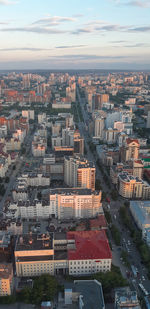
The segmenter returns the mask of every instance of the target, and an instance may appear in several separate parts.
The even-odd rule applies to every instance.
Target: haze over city
[[[0,69],[102,69],[128,69],[139,70],[150,69],[150,45],[149,41],[150,33],[150,0],[119,0],[107,0],[103,1],[93,0],[82,1],[78,0],[74,1],[64,0],[53,1],[49,0],[20,0],[16,1],[8,0],[0,0]]]
[[[0,309],[136,309],[150,309],[150,42],[150,0],[57,0],[0,0]]]

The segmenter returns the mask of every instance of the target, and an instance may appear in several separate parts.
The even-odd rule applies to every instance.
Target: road
[[[103,202],[103,207],[109,211],[112,219],[112,223],[117,227],[119,231],[122,236],[121,247],[116,246],[112,238],[111,237],[112,249],[113,247],[112,254],[113,258],[112,262],[117,266],[119,266],[123,276],[128,279],[129,283],[133,285],[139,294],[142,294],[138,287],[141,282],[148,292],[150,292],[150,281],[147,276],[147,270],[141,262],[141,258],[139,253],[136,248],[132,238],[130,236],[130,232],[123,227],[120,220],[119,213],[119,208],[123,205],[125,200],[121,197],[118,197],[117,201],[111,201],[108,209],[107,204],[109,203]],[[82,109],[82,113],[84,121],[84,123],[79,121],[78,125],[79,129],[85,140],[85,144],[87,151],[87,158],[95,163],[96,169],[96,178],[100,179],[102,186],[103,190],[109,194],[112,188],[107,186],[103,180],[103,176],[98,167],[96,163],[97,158],[96,154],[91,152],[90,147],[89,149],[88,141],[92,140],[86,130],[85,125],[89,120],[89,116],[88,113],[84,107],[86,103],[85,99],[80,96],[79,88],[77,86],[77,97],[79,102]],[[122,249],[128,253],[128,260],[130,264],[135,266],[138,272],[138,275],[135,279],[132,275],[130,278],[127,278],[127,273],[129,270],[123,263],[121,259],[121,253]]]
[[[27,155],[31,150],[31,143],[33,136],[34,133],[30,134],[30,130],[27,136],[26,136],[24,141],[23,144],[26,145],[26,154],[22,154],[24,155],[18,157],[15,163],[9,167],[9,169],[7,173],[7,176],[9,176],[9,183],[7,185],[6,191],[3,197],[0,202],[0,212],[2,212],[5,204],[5,202],[10,195],[11,195],[11,191],[14,185],[16,178],[18,174],[21,170],[25,163],[27,156]],[[13,167],[15,165],[15,169],[14,171]]]

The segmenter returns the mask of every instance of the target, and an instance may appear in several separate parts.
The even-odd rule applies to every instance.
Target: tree
[[[111,196],[113,200],[117,200],[118,196],[118,192],[116,190],[112,190],[111,192]]]
[[[41,200],[42,196],[41,192],[38,192],[37,195],[38,200]]]
[[[101,185],[101,181],[98,179],[96,179],[95,186],[96,191],[97,190],[101,190],[102,189]]]
[[[35,278],[34,283],[32,291],[32,297],[33,303],[38,304],[45,300],[45,301],[52,300],[53,300],[54,297],[57,291],[58,285],[56,278],[47,274],[43,274],[45,275],[42,275],[36,279]]]

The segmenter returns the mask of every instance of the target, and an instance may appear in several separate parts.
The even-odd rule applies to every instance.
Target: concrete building
[[[2,265],[0,262],[0,296],[7,296],[12,294],[14,286],[13,275],[13,265],[9,263],[10,264],[3,263]]]
[[[77,275],[93,273],[100,272],[106,272],[111,270],[112,255],[111,252],[106,234],[104,230],[99,231],[95,231],[69,232],[67,234],[67,239],[70,246],[68,253],[69,270],[69,274],[77,276]]]
[[[41,124],[42,123],[46,123],[47,122],[46,113],[42,113],[38,114],[38,123]]]
[[[103,140],[104,136],[105,120],[105,118],[103,117],[98,117],[95,119],[95,123],[94,136],[100,139],[101,140]]]
[[[84,155],[84,139],[85,138],[81,137],[79,130],[76,130],[74,133],[74,142],[73,140],[74,148],[74,154],[79,155]]]
[[[117,139],[117,136],[119,132],[117,129],[107,128],[109,129],[105,130],[104,137],[105,140],[108,144],[112,144],[116,143]]]
[[[5,214],[6,218],[15,219],[19,218],[24,219],[28,219],[26,220],[33,219],[47,219],[50,217],[51,213],[50,204],[49,206],[49,201],[45,200],[39,201],[36,199],[32,200],[26,200],[28,201],[18,200],[17,202],[13,202],[9,203],[6,212],[5,210]]]
[[[74,188],[70,189],[64,188],[66,189],[51,189],[50,192],[50,215],[52,215],[59,219],[80,218],[86,218],[93,217],[103,212],[101,200],[101,192],[94,192],[89,189],[84,189]]]
[[[95,167],[93,163],[88,161],[88,160],[80,158],[81,157],[65,157],[64,162],[64,180],[67,185],[71,187],[77,187],[86,188],[90,189],[95,190]]]
[[[45,155],[46,149],[45,145],[41,144],[43,143],[32,142],[32,153],[34,157],[44,157]]]
[[[22,110],[22,117],[27,118],[29,121],[30,119],[34,120],[34,110]]]
[[[31,234],[33,233],[18,236],[14,253],[15,257],[16,271],[18,277],[40,276],[41,274],[48,273],[52,275],[57,274],[68,274],[78,276],[88,274],[92,274],[100,271],[104,272],[112,270],[111,269],[112,256],[107,237],[104,230],[100,231],[71,232],[65,234],[60,233],[48,234]]]
[[[141,160],[135,160],[130,162],[128,163],[130,164],[117,163],[117,165],[112,165],[110,168],[110,175],[112,182],[112,183],[117,185],[118,181],[118,177],[121,172],[126,172],[130,175],[134,175],[132,176],[137,177],[140,179],[142,179],[143,175],[143,168],[144,166]]]
[[[124,143],[123,148],[122,146],[120,150],[121,154],[121,159],[123,162],[127,162],[131,160],[137,160],[139,157],[139,151],[140,145],[137,139],[135,139],[127,138]]]
[[[141,230],[143,239],[144,239],[149,247],[150,247],[150,202],[148,201],[130,201],[130,210],[133,217],[138,228]]]
[[[96,280],[75,280],[73,285],[72,283],[71,288],[65,288],[64,293],[64,298],[62,297],[58,297],[58,309],[66,307],[68,309],[85,309],[83,308],[90,309],[105,309],[105,304],[103,294],[102,286],[100,282]]]
[[[137,296],[137,292],[135,291],[131,291],[130,288],[126,287],[125,288],[121,288],[116,290],[115,295],[115,309],[124,309],[128,308],[132,309],[141,309],[140,303]]]
[[[50,186],[50,179],[49,175],[41,173],[35,173],[29,172],[31,173],[26,173],[22,174],[19,178],[18,176],[18,181],[24,181],[24,184],[25,182],[27,186],[36,187],[41,187]]]
[[[105,103],[109,102],[109,95],[107,94],[101,94],[97,93],[93,96],[94,104],[94,108],[95,110],[99,110],[99,109],[101,110],[103,106],[103,103]]]
[[[138,178],[128,174],[127,172],[123,172],[118,175],[118,188],[119,194],[125,198],[136,199],[142,198],[143,199],[149,199],[150,197],[150,185],[146,182],[141,179]]]
[[[150,128],[150,111],[148,111],[147,120],[146,127],[149,128]]]

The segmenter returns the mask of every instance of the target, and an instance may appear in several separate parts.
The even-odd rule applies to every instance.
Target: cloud
[[[5,5],[5,6],[9,5],[13,5],[19,3],[16,1],[2,0],[0,0],[0,5]]]
[[[115,43],[116,44],[120,43],[124,43],[128,41],[121,40],[117,40],[119,41],[111,41],[111,43]]]
[[[122,45],[117,46],[119,45],[112,46],[116,48],[122,47],[125,48],[131,48],[146,47],[150,47],[150,45],[145,43],[138,43],[134,44]]]
[[[32,47],[34,48],[30,47],[32,48],[23,47],[20,47],[16,48],[0,48],[0,52],[6,51],[4,52],[9,51],[48,51],[53,49],[40,48],[36,48]]]
[[[83,17],[85,15],[81,14],[74,14],[71,16],[76,17]]]
[[[75,22],[76,20],[76,18],[72,17],[64,17],[58,16],[55,16],[51,17],[46,17],[38,20],[33,23],[34,24],[42,25],[55,26],[62,24],[60,23],[71,22]]]
[[[79,48],[87,46],[88,45],[69,45],[71,46],[67,45],[69,46],[57,46],[54,48],[61,49],[66,49],[75,48]]]
[[[124,4],[126,5],[133,6],[142,8],[146,8],[150,7],[150,1],[148,0],[138,0],[136,1],[132,0],[134,1],[130,1]]]
[[[58,29],[46,27],[27,26],[26,27],[22,27],[10,28],[4,28],[0,30],[0,31],[5,32],[28,32],[42,34],[60,34],[68,32],[64,30],[65,31]]]
[[[96,33],[111,32],[149,32],[150,30],[150,25],[144,26],[134,26],[128,25],[124,26],[117,24],[102,24],[101,21],[99,25],[98,26],[96,21],[96,24],[94,23],[89,26],[90,27],[85,27],[77,29],[76,30],[71,32],[71,34],[79,35],[85,33],[93,33],[98,34]],[[121,41],[117,41],[118,44]]]
[[[87,61],[107,59],[118,59],[127,58],[127,56],[126,55],[121,56],[103,55],[87,54],[65,54],[67,55],[50,56],[49,55],[49,59],[56,59],[58,61],[76,61],[74,60],[83,61]]]
[[[139,27],[129,28],[128,31],[131,32],[149,32],[150,30],[150,26],[141,26]]]

